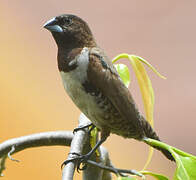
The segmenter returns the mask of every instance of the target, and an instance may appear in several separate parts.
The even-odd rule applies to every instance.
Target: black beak
[[[46,22],[43,27],[50,31],[51,32],[57,32],[62,33],[63,31],[63,30],[57,23],[57,22],[56,18],[52,18],[52,19]]]

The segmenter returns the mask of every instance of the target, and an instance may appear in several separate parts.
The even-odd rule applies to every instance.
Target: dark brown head
[[[44,28],[45,28],[51,32],[59,48],[66,48],[71,49],[69,48],[87,47],[91,47],[96,46],[96,44],[91,31],[87,23],[80,18],[74,15],[68,14],[64,14],[53,18],[47,22],[45,23]]]

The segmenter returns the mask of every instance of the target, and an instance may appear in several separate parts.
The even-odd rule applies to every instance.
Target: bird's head
[[[96,44],[90,29],[87,23],[80,18],[74,15],[68,14],[65,14],[55,17],[48,21],[44,24],[44,28],[45,28],[51,32],[56,42],[58,47],[64,47],[68,48],[79,47],[88,47],[95,46]]]

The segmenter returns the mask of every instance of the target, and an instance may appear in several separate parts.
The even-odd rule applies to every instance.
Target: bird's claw
[[[84,129],[89,127],[93,125],[92,123],[89,124],[84,126],[80,126],[76,128],[73,130],[73,134],[74,134],[78,131],[80,130],[84,130]]]
[[[89,158],[89,156],[85,155],[83,155],[78,158],[80,158],[78,162],[77,163],[77,172],[85,170],[87,167],[87,161]]]
[[[84,127],[76,127],[78,128],[74,128],[73,133],[74,135],[77,131],[82,130],[84,129]]]
[[[78,131],[84,129],[81,127],[76,127],[78,128],[74,128],[73,133],[74,134]]]
[[[77,153],[72,153],[70,154],[76,155],[79,157],[75,157],[67,160],[62,163],[61,168],[64,166],[65,166],[69,163],[74,161],[76,162],[77,172],[84,170],[87,168],[87,163],[86,165],[87,160],[91,157],[87,154],[85,155],[81,155]],[[81,168],[81,164],[83,164],[83,165]]]

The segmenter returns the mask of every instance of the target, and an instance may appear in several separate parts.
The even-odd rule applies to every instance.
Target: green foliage
[[[144,140],[146,141],[145,142],[151,145],[160,147],[165,149],[169,151],[173,156],[175,158],[177,167],[176,168],[173,180],[196,180],[196,156],[190,154],[182,151],[176,148],[164,143],[153,139],[148,138]]]
[[[160,180],[170,180],[168,178],[162,175],[153,173],[148,171],[142,171],[141,173],[144,175],[150,175],[154,177],[155,179]]]
[[[124,53],[125,54],[121,54],[115,57],[112,62],[114,63],[118,61],[119,59],[123,58],[127,58],[132,66],[132,68],[134,72],[139,85],[141,94],[142,96],[146,118],[146,119],[151,125],[153,128],[154,120],[153,122],[154,104],[154,92],[153,90],[151,81],[145,69],[144,64],[148,66],[151,69],[160,77],[165,79],[165,77],[160,74],[153,66],[144,59],[140,57],[139,56],[126,54]],[[129,75],[128,71],[129,71],[127,67],[125,66],[120,65],[116,65],[118,73],[119,73],[120,77],[123,77],[123,79],[122,79],[125,84],[125,85],[129,84],[130,78],[126,78],[129,77],[127,74]],[[153,154],[153,150],[155,150],[151,147],[149,147],[149,152],[147,160],[144,166],[143,170],[146,169],[146,168],[150,162]],[[117,68],[120,67],[122,68]]]
[[[118,73],[126,86],[127,88],[129,86],[130,82],[130,75],[129,70],[127,66],[123,64],[115,64],[115,67]]]
[[[148,144],[166,149],[167,150],[172,154],[176,161],[176,167],[177,165],[174,175],[173,180],[196,180],[196,156],[191,155],[176,148],[161,142],[148,138],[144,141]],[[156,71],[157,70],[145,60],[143,58],[133,55],[123,54],[121,54],[114,58],[113,63],[117,61],[118,59],[123,58],[128,58],[132,64],[135,72],[136,72],[136,76],[140,78],[145,72],[139,61],[145,64],[151,68],[156,74],[163,78],[165,78]],[[148,97],[152,96],[151,99],[152,103],[153,102],[152,93],[153,95],[153,90],[149,79],[144,80],[146,81],[140,80],[139,84],[144,85],[147,81],[146,89],[141,90],[146,97],[144,99],[144,105],[146,102],[146,109],[149,109],[149,113],[151,117],[148,119],[153,119],[152,116],[153,110],[153,106],[150,106],[149,103]],[[127,66],[122,64],[115,65],[115,66],[121,78],[127,87],[128,87],[130,81],[129,72]],[[162,175],[153,173],[149,171],[142,171],[140,172],[144,175],[150,175],[154,177],[155,179],[160,180],[169,180],[168,178]],[[136,178],[134,177],[118,177],[118,180],[136,180]]]
[[[114,63],[118,61],[119,59],[123,58],[127,58],[132,66],[132,68],[135,74],[139,86],[143,101],[145,113],[146,120],[150,123],[153,128],[154,121],[153,119],[154,109],[154,92],[153,90],[151,81],[145,69],[144,64],[146,65],[161,78],[165,79],[165,77],[160,74],[153,66],[144,59],[140,57],[135,55],[131,55],[123,53],[124,54],[120,54],[114,58],[112,62]],[[127,73],[127,69],[126,65],[125,67],[121,66],[122,67],[117,69],[117,70],[121,77],[123,77],[123,79],[122,79],[126,85],[127,85],[130,80],[128,78],[126,79],[128,72]],[[149,152],[148,157],[143,169],[147,169],[146,168],[150,162],[153,154],[153,150],[155,150],[151,147],[149,147]],[[125,75],[122,74],[126,71]],[[124,70],[125,68],[126,67],[126,70]]]
[[[172,147],[168,145],[167,144],[168,149],[172,154],[174,157],[176,161],[177,167],[174,176],[174,180],[196,180],[196,156],[194,156],[190,154],[184,152],[176,148]]]

